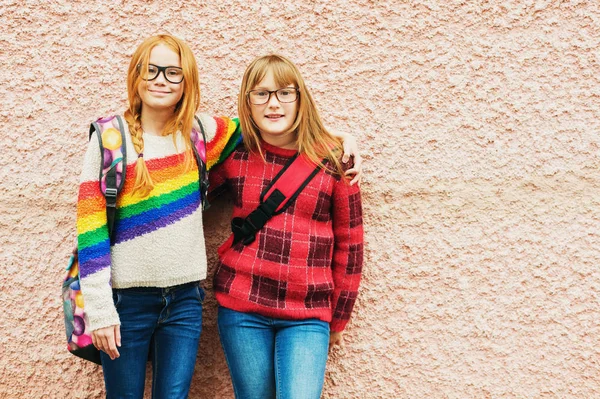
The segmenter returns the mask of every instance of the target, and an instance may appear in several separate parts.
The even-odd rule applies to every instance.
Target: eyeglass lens
[[[266,103],[270,100],[271,94],[275,93],[276,96],[279,102],[284,103],[290,103],[296,101],[298,93],[296,88],[284,88],[275,91],[261,90],[253,90],[249,92],[249,95],[251,103],[257,105],[261,105]]]
[[[163,67],[151,64],[149,64],[147,69],[144,74],[142,70],[142,79],[149,81],[156,79],[161,72],[162,72],[165,78],[168,82],[176,84],[181,82],[183,79],[183,70],[178,67],[170,67],[172,66]]]

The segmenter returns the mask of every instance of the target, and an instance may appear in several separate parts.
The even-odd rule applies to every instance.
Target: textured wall
[[[367,162],[363,188],[367,249],[363,284],[354,319],[348,327],[346,348],[330,356],[323,398],[600,398],[600,216],[600,146],[600,14],[597,1],[521,0],[446,1],[358,0],[145,2],[141,0],[110,2],[52,0],[47,2],[0,0],[0,34],[0,202],[0,397],[24,398],[102,397],[102,371],[66,354],[59,291],[67,254],[74,239],[77,175],[86,144],[87,123],[100,116],[124,110],[125,74],[129,57],[144,36],[166,31],[188,40],[200,64],[203,111],[234,116],[237,90],[245,66],[255,56],[278,51],[298,62],[328,125],[357,136]],[[216,333],[214,297],[209,293],[206,303],[204,328],[191,397],[232,398],[228,374]],[[217,245],[227,234],[228,203],[214,206],[206,217],[208,248],[212,269]]]

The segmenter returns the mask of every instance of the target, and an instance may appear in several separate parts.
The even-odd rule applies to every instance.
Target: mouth
[[[153,90],[148,90],[150,93],[162,95],[170,94],[171,93],[167,91]]]
[[[266,118],[270,120],[277,120],[284,117],[284,115],[282,114],[267,114],[269,115],[265,115],[265,119]]]

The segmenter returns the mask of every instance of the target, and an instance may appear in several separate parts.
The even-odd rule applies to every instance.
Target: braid
[[[137,159],[135,167],[135,182],[133,192],[143,197],[148,196],[154,187],[154,185],[146,165],[143,157],[139,156]],[[137,153],[142,154],[144,149],[143,132],[141,125],[141,111],[140,113],[134,105],[134,111],[128,110],[125,113],[125,118],[128,124],[132,142]]]

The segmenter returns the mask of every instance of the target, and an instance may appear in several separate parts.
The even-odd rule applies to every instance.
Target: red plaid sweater
[[[251,312],[282,319],[297,319],[316,318],[330,323],[331,331],[341,331],[345,328],[357,297],[363,262],[363,234],[361,201],[359,188],[348,184],[329,172],[321,170],[304,189],[295,202],[282,213],[273,217],[256,235],[255,241],[248,246],[238,243],[232,247],[233,235],[219,248],[219,264],[214,277],[215,295],[220,305],[241,312]],[[295,152],[263,143],[266,164],[258,154],[251,154],[241,145],[222,164],[212,169],[209,176],[212,190],[215,195],[228,188],[233,196],[233,217],[245,217],[259,205],[260,195]]]

